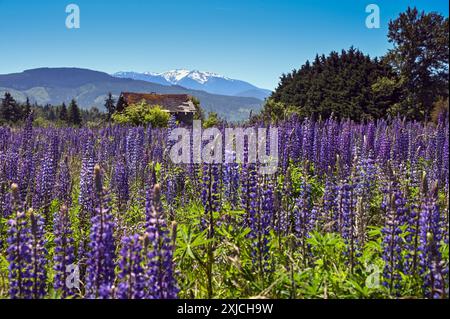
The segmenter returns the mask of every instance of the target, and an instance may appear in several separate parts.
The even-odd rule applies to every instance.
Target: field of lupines
[[[275,175],[259,175],[256,164],[173,164],[167,155],[168,129],[111,126],[100,129],[33,128],[30,118],[22,129],[0,128],[0,298],[368,298],[448,298],[449,236],[449,131],[448,117],[440,119],[439,124],[412,122],[396,119],[359,124],[348,121],[328,121],[293,120],[279,124],[279,167]]]

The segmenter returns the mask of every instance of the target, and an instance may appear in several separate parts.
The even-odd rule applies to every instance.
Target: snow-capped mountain
[[[215,94],[234,96],[253,97],[263,100],[271,94],[271,90],[261,89],[247,82],[230,78],[214,73],[195,70],[178,69],[160,73],[148,72],[141,73],[135,72],[118,72],[112,75],[115,77],[122,78],[126,78],[145,81],[165,85],[178,85],[190,89],[200,90]]]
[[[209,72],[203,72],[195,70],[191,71],[184,69],[180,69],[178,70],[173,70],[161,73],[152,73],[148,72],[143,74],[147,74],[155,76],[161,76],[169,82],[176,85],[184,79],[188,78],[193,80],[201,84],[205,84],[207,82],[211,79],[216,78],[221,78],[226,80],[233,81],[233,80],[215,73]]]

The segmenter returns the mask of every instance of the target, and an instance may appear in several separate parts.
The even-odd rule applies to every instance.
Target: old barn
[[[195,106],[190,95],[184,94],[167,94],[145,93],[122,92],[118,100],[117,109],[123,109],[130,105],[139,103],[143,101],[151,107],[157,105],[158,105],[165,111],[175,116],[177,120],[186,124],[192,124],[196,110]]]

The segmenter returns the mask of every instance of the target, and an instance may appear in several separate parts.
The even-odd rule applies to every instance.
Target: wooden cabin
[[[143,101],[151,107],[157,105],[158,105],[165,111],[175,116],[178,121],[188,125],[192,124],[195,114],[197,110],[190,95],[186,94],[167,94],[145,93],[122,92],[118,100],[117,109],[123,109],[130,105],[139,103]]]

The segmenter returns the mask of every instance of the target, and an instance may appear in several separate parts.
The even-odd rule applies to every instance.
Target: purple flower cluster
[[[29,244],[30,239],[30,235],[27,216],[25,212],[16,210],[13,214],[13,218],[8,221],[8,237],[7,241],[8,245],[7,252],[7,259],[9,263],[9,296],[14,299],[19,298],[31,298],[30,284],[31,276],[29,269],[29,266],[31,262],[31,248]],[[18,188],[17,184],[12,187]]]
[[[157,183],[154,188],[151,198],[151,202],[147,204],[150,208],[149,213],[149,220],[146,235],[149,245],[147,257],[148,262],[147,277],[147,298],[156,299],[173,299],[177,297],[178,289],[176,281],[174,277],[173,248],[166,222],[164,218],[160,201],[160,187]]]
[[[441,217],[438,204],[437,203],[437,183],[434,183],[430,191],[426,196],[423,201],[420,214],[420,235],[419,253],[421,272],[424,277],[424,289],[426,297],[439,298],[445,294],[442,277],[442,256],[440,250],[441,241],[443,236],[442,232]]]
[[[118,161],[116,164],[113,178],[113,182],[114,190],[118,199],[118,204],[121,210],[124,210],[127,206],[128,201],[130,197],[129,194],[129,182],[128,171],[126,166],[122,161]]]
[[[89,247],[87,262],[87,268],[86,293],[88,298],[111,298],[115,275],[114,271],[115,267],[115,242],[113,234],[115,226],[111,213],[111,208],[109,204],[108,194],[103,188],[101,170],[97,164],[94,169],[95,183],[95,188],[97,196],[96,202],[97,202],[94,214],[91,220],[91,229]]]
[[[118,274],[119,283],[117,289],[117,298],[124,299],[141,299],[145,297],[145,275],[143,265],[144,256],[143,255],[143,239],[138,234],[130,236],[125,236],[122,240],[120,253],[119,266],[120,270]]]
[[[39,299],[44,297],[46,293],[46,281],[47,277],[46,268],[47,261],[46,257],[47,253],[45,246],[46,242],[44,236],[44,218],[36,213],[31,209],[26,213],[21,211],[20,198],[18,192],[18,184],[12,184],[12,192],[15,200],[13,218],[8,221],[9,228],[7,241],[8,245],[7,251],[9,266],[9,293],[11,298],[35,299]]]
[[[406,205],[406,201],[401,191],[397,190],[388,195],[391,197],[388,200],[388,210],[387,210],[385,226],[382,230],[383,237],[383,258],[385,262],[384,273],[383,271],[384,279],[383,284],[388,288],[391,293],[400,290],[401,273],[403,264],[402,259],[402,251],[403,241],[401,237],[402,231],[401,226],[405,225],[407,212]]]
[[[68,275],[68,268],[75,263],[75,247],[69,214],[67,208],[64,204],[58,213],[55,214],[54,219],[54,232],[55,238],[54,242],[55,246],[54,251],[54,265],[53,267],[55,275],[54,280],[54,290],[60,292],[62,297],[73,296],[76,292],[68,287],[67,283]]]

